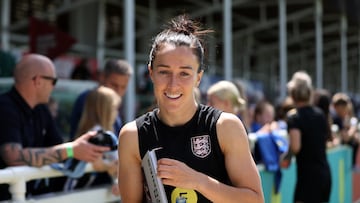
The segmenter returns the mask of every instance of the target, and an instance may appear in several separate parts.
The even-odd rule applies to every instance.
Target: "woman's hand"
[[[158,161],[158,167],[157,169],[158,175],[162,180],[163,184],[170,185],[176,187],[186,188],[191,189],[196,189],[198,184],[202,181],[201,180],[202,174],[189,167],[184,163],[173,159],[163,158]]]

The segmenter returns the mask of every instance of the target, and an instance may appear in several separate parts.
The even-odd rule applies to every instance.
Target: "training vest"
[[[221,112],[211,107],[200,104],[195,114],[188,122],[181,126],[171,127],[163,123],[157,116],[158,108],[151,111],[136,119],[139,141],[139,148],[141,157],[144,157],[145,153],[149,150],[160,147],[156,152],[158,159],[163,158],[168,158],[175,159],[184,163],[196,171],[203,173],[225,184],[231,185],[229,179],[225,166],[224,158],[218,142],[216,130],[216,124]],[[164,185],[167,198],[170,203],[176,203],[176,198],[185,198],[187,203],[199,203],[212,202],[196,191]]]

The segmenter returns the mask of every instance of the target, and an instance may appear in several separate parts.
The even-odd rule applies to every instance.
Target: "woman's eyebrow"
[[[189,65],[190,66],[180,66],[180,69],[184,69],[193,70],[194,68],[193,67]],[[169,68],[171,68],[171,66],[163,64],[159,64],[157,65],[156,66],[156,67]]]

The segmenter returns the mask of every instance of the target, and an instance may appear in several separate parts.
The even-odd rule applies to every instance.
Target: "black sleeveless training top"
[[[141,157],[143,157],[147,151],[156,148],[161,147],[162,149],[156,151],[158,159],[163,158],[169,158],[178,160],[183,162],[195,170],[203,173],[225,184],[230,184],[229,178],[225,167],[224,158],[218,142],[216,130],[216,124],[221,112],[211,107],[200,104],[194,116],[184,125],[173,127],[168,126],[161,121],[156,114],[158,109],[149,112],[136,119],[139,141],[139,148]],[[186,203],[201,203],[210,202],[201,194],[193,190],[172,187],[165,184],[165,189],[169,203],[175,203],[178,197],[186,198]]]

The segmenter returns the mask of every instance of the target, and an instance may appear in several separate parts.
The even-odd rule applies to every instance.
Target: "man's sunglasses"
[[[53,77],[49,76],[40,75],[41,78],[52,81],[52,85],[55,86],[57,82],[58,78]]]

